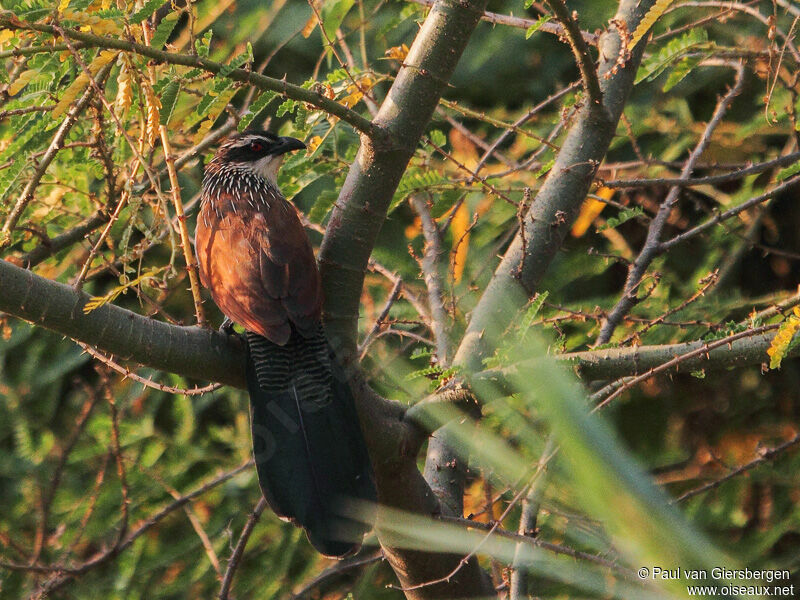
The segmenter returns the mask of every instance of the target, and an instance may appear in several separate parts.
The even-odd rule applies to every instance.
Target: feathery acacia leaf
[[[675,0],[657,0],[638,25],[631,36],[630,47],[634,48]]]

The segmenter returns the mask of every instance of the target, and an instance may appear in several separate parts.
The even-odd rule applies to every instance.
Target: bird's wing
[[[282,199],[271,204],[268,211],[258,213],[256,217],[258,227],[254,228],[254,241],[264,250],[260,255],[261,277],[266,289],[275,289],[283,307],[289,319],[305,337],[315,334],[320,321],[322,301],[321,281],[314,253],[296,208],[288,202]]]
[[[238,206],[248,206],[248,210],[216,212],[206,202],[199,216],[196,234],[196,249],[201,278],[222,312],[232,320],[280,345],[286,344],[291,332],[291,322],[302,333],[313,331],[320,319],[321,303],[321,287],[319,274],[310,244],[294,207],[281,198],[253,211],[248,203],[239,198]],[[231,206],[224,197],[217,206]]]

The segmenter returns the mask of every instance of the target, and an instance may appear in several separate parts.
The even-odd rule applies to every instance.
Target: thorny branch
[[[674,186],[670,190],[650,224],[644,246],[629,269],[622,296],[603,323],[595,345],[602,345],[609,341],[622,318],[638,301],[637,290],[650,264],[664,249],[661,245],[661,237],[669,216],[678,200],[681,188]],[[699,159],[710,143],[711,137],[735,98],[740,93],[744,83],[745,71],[742,63],[735,64],[735,83],[720,100],[700,139],[690,154],[681,173],[681,179],[689,179]]]

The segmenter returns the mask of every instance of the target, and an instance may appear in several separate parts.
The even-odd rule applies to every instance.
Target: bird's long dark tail
[[[375,504],[376,492],[369,459],[350,389],[320,327],[312,337],[304,337],[294,329],[287,345],[279,346],[252,332],[247,332],[248,347],[247,383],[251,402],[251,419],[254,454],[261,489],[270,506],[277,515],[304,528],[312,545],[326,556],[344,556],[359,549],[369,519],[354,518],[352,500]]]

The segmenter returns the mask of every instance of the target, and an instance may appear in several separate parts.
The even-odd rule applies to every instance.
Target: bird
[[[341,365],[326,338],[321,319],[323,296],[320,275],[313,250],[296,207],[283,196],[275,180],[286,153],[306,148],[302,141],[255,128],[228,136],[205,169],[195,235],[195,250],[200,280],[226,318],[223,327],[230,334],[234,322],[244,327],[247,346],[246,384],[249,393],[253,451],[260,488],[269,506],[279,517],[303,528],[312,546],[325,556],[344,557],[358,551],[370,520],[353,514],[354,499],[360,507],[376,505],[377,493],[367,448],[356,411],[353,394]]]

